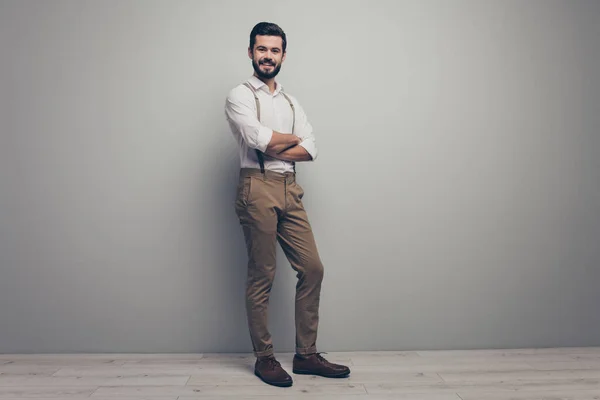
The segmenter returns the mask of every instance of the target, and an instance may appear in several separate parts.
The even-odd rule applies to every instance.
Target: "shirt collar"
[[[265,83],[255,76],[253,74],[248,80],[249,83],[257,90],[262,90],[270,94],[268,87]],[[275,81],[275,90],[273,94],[273,96],[277,95],[283,88],[281,84],[279,82]]]

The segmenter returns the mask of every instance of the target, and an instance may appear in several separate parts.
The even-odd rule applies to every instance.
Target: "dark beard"
[[[271,72],[267,73],[263,71],[260,70],[259,66],[253,58],[252,62],[253,68],[256,73],[260,78],[267,79],[271,79],[275,77],[279,72],[281,68],[281,64],[275,66]]]

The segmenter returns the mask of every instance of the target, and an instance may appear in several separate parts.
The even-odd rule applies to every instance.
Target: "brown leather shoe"
[[[291,376],[282,368],[280,363],[276,360],[274,356],[268,356],[264,357],[258,357],[255,364],[255,375],[268,384],[280,387],[287,387],[291,386],[293,382]]]
[[[345,366],[331,363],[321,356],[319,352],[314,354],[303,356],[296,354],[293,360],[293,372],[297,374],[304,374],[317,375],[332,378],[346,378],[350,373],[350,369]]]

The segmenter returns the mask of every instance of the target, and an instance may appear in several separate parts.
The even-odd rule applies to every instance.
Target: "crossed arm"
[[[288,134],[284,134],[274,131],[273,132],[271,139],[266,149],[265,154],[278,159],[288,161],[311,161],[312,159],[311,155],[307,152],[305,148],[299,145],[303,140],[297,136]]]
[[[232,90],[226,100],[225,110],[226,116],[234,131],[238,132],[249,147],[261,151],[268,156],[277,159],[288,161],[312,161],[317,158],[317,150],[311,124],[310,124],[302,107],[295,100],[296,118],[296,125],[292,134],[278,132],[262,124],[257,117],[254,98],[251,92],[245,88],[239,87]]]

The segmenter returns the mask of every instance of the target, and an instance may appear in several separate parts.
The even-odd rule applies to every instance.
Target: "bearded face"
[[[269,36],[257,35],[254,49],[248,49],[249,56],[252,60],[253,68],[258,77],[265,79],[272,79],[278,74],[285,58],[285,54],[282,50],[282,38],[277,36]]]

